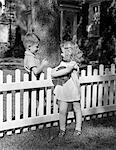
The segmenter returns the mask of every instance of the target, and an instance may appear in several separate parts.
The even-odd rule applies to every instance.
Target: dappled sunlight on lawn
[[[91,126],[87,128],[86,131],[86,135],[90,137],[93,137],[94,139],[94,136],[99,136],[101,138],[109,138],[110,136],[115,135],[116,135],[116,133],[114,135],[114,130],[113,127],[91,127]]]
[[[62,150],[66,150],[70,149],[75,150],[115,150],[116,148],[116,120],[116,116],[113,117],[96,119],[95,120],[85,121],[83,122],[82,135],[75,137],[73,136],[74,126],[75,128],[75,123],[68,124],[67,127],[67,131],[66,136],[64,140],[60,140],[56,137],[54,140],[49,143],[47,142],[52,135],[55,136],[57,135],[59,127],[52,127],[48,128],[38,129],[35,131],[31,131],[24,133],[23,133],[16,135],[17,134],[10,136],[5,135],[5,137],[1,138],[0,141],[0,150],[4,148],[4,150],[12,150],[10,149],[17,150]]]

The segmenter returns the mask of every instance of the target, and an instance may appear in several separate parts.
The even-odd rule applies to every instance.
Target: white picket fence
[[[52,68],[48,68],[46,77],[42,72],[39,81],[32,73],[32,78],[30,82],[29,78],[29,74],[21,72],[23,70],[16,69],[13,76],[9,74],[5,75],[4,71],[0,70],[0,134],[1,138],[5,133],[10,136],[12,133],[20,133],[21,131],[25,132],[29,130],[36,130],[37,127],[41,128],[46,125],[46,126],[57,125],[59,118],[59,111],[55,96],[53,94],[54,86],[52,82],[50,73]],[[104,114],[110,113],[111,116],[113,111],[115,114],[116,108],[116,79],[115,66],[113,63],[110,68],[106,68],[101,64],[98,69],[94,69],[90,64],[85,70],[81,70],[80,74],[81,92],[81,103],[83,118],[87,118],[90,119],[90,116],[96,115],[96,116],[100,117]],[[73,112],[70,111],[68,114],[69,121],[73,121],[74,117]]]

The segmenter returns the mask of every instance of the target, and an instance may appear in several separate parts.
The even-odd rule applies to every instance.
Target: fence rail
[[[20,133],[23,128],[23,132],[28,131],[28,128],[31,128],[31,130],[35,130],[37,125],[42,128],[45,123],[47,126],[51,126],[51,122],[55,124],[52,125],[56,125],[59,118],[59,111],[55,96],[53,95],[54,86],[51,79],[51,68],[48,68],[47,72],[47,76],[45,79],[45,74],[41,73],[39,81],[32,73],[31,78],[31,82],[29,75],[21,70],[17,69],[15,70],[13,75],[9,74],[5,75],[4,71],[0,70],[0,136],[4,136],[4,130],[9,135],[11,135],[15,129],[15,133]],[[90,64],[85,70],[81,70],[80,74],[81,92],[81,105],[83,117],[102,114],[109,112],[116,112],[116,79],[115,66],[113,63],[110,68],[106,68],[101,64],[98,69],[94,69]],[[74,116],[72,111],[70,111],[67,117],[73,120]]]

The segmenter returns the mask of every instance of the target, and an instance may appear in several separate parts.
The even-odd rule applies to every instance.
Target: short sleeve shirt
[[[25,51],[24,63],[24,67],[26,71],[30,72],[33,67],[38,67],[39,64],[40,66],[40,62],[36,57],[36,56],[29,51]]]

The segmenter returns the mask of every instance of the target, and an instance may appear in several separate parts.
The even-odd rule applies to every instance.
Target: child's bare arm
[[[36,76],[42,72],[43,71],[43,67],[41,65],[39,68],[35,67],[32,68],[32,70],[35,76]]]
[[[73,67],[72,66],[59,70],[56,69],[56,68],[52,70],[51,75],[53,77],[57,77],[61,76],[66,75],[72,71]]]
[[[72,72],[73,68],[74,70],[75,62],[71,62],[70,65],[65,68],[64,68],[60,70],[58,70],[58,67],[54,68],[51,73],[52,78],[53,77],[57,77],[61,76],[66,75],[71,72]]]
[[[47,67],[48,65],[48,61],[44,59],[41,63],[39,67],[33,67],[32,70],[33,72],[36,76],[42,72],[43,72],[44,67]]]

